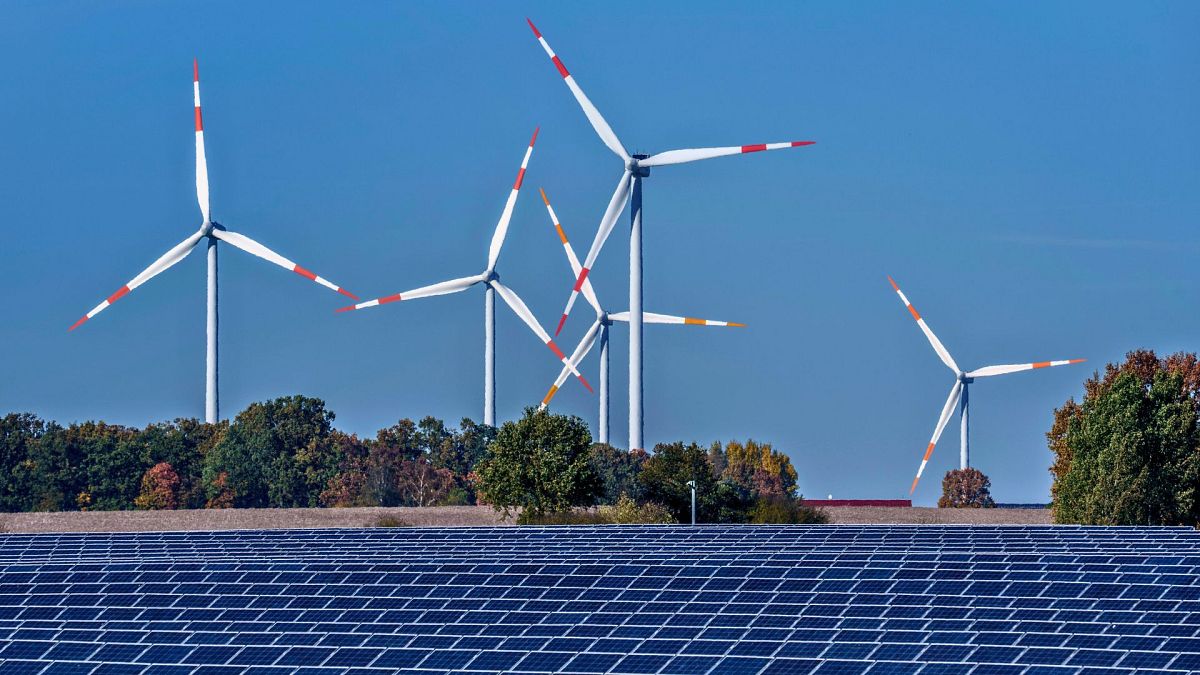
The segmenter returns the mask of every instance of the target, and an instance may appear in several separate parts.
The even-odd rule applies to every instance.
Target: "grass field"
[[[389,522],[421,527],[440,526],[490,526],[507,524],[489,507],[456,506],[452,507],[339,508],[335,509],[242,509],[173,511],[113,511],[0,514],[0,529],[11,533],[133,531],[374,527]],[[1038,509],[946,509],[929,508],[840,507],[827,509],[834,524],[1044,524],[1052,522],[1049,511]]]

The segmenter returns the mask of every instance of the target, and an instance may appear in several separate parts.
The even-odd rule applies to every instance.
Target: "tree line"
[[[690,517],[690,479],[698,482],[698,514],[704,522],[741,522],[756,518],[782,522],[818,517],[802,510],[796,490],[796,472],[787,456],[764,443],[660,444],[652,455],[594,443],[583,420],[528,408],[520,420],[495,428],[463,418],[455,428],[436,418],[404,419],[366,439],[334,428],[335,414],[319,399],[296,395],[251,404],[232,420],[209,425],[189,418],[137,428],[91,421],[64,426],[29,413],[13,413],[0,418],[0,511],[42,511],[286,507],[489,505],[528,522],[594,505],[621,507],[604,511],[625,518],[686,522]]]

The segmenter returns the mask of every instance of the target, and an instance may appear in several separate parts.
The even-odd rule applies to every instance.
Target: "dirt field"
[[[381,518],[394,519],[413,526],[477,526],[508,525],[490,507],[468,507],[296,509],[231,509],[223,510],[26,513],[0,515],[0,531],[16,533],[43,532],[87,532],[177,530],[265,529],[378,526]],[[1034,509],[964,509],[857,507],[826,508],[835,524],[1047,524],[1051,522],[1049,511]]]

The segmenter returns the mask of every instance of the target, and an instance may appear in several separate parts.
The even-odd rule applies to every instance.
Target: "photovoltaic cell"
[[[0,673],[174,674],[365,675],[388,673],[747,673],[1047,675],[1061,673],[1098,675],[1200,671],[1200,535],[1189,529],[1020,526],[624,526],[553,528],[463,528],[7,535],[0,537]]]

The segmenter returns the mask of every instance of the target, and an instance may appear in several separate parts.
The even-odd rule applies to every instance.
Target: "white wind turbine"
[[[194,64],[194,112],[196,159],[196,193],[202,216],[202,224],[196,232],[164,254],[147,268],[73,324],[68,330],[73,330],[130,292],[185,258],[202,239],[207,239],[207,331],[205,421],[214,424],[219,418],[218,383],[218,325],[217,244],[219,240],[273,263],[356,300],[358,297],[245,236],[228,230],[210,218],[209,190],[199,89],[198,60]]]
[[[536,38],[555,66],[603,143],[623,161],[624,170],[602,218],[593,242],[579,273],[556,332],[560,332],[604,243],[613,230],[617,218],[632,194],[630,247],[629,306],[630,340],[629,363],[629,449],[643,449],[642,360],[642,326],[645,315],[642,309],[642,179],[649,176],[650,167],[682,163],[724,156],[811,145],[812,140],[712,148],[672,150],[652,155],[630,155],[594,105],[584,93],[532,21],[526,19]]]
[[[485,356],[484,423],[495,427],[495,377],[494,294],[498,293],[511,310],[536,334],[570,371],[575,374],[590,392],[592,388],[538,322],[525,304],[515,292],[501,283],[496,267],[510,221],[538,133],[536,128],[525,153],[515,181],[496,227],[490,246],[487,266],[481,274],[447,281],[363,302],[337,310],[337,312],[355,310],[406,300],[457,293],[481,283],[485,285]]]
[[[570,358],[570,364],[577,366],[598,341],[600,346],[599,413],[599,443],[609,444],[609,356],[608,343],[609,327],[615,322],[630,322],[630,312],[609,313],[601,307],[589,278],[584,280],[581,290],[586,300],[596,312],[596,319],[579,343]],[[717,321],[644,312],[643,316],[646,323],[741,327],[746,327],[743,323]],[[575,278],[580,274],[582,267],[543,189],[539,190],[550,218],[561,241]],[[540,405],[542,409],[546,408],[572,371],[565,365],[558,377],[548,391]]]
[[[962,371],[942,344],[904,294],[889,275],[888,280],[913,317],[943,363],[955,373],[956,380],[951,389],[910,490],[910,495],[914,492],[920,478],[943,431],[954,411],[955,405],[960,403],[961,428],[960,469],[969,468],[969,442],[968,438],[969,420],[968,387],[976,377],[985,377],[1083,362],[1085,359],[1076,359],[1017,364],[987,366],[967,372]]]

